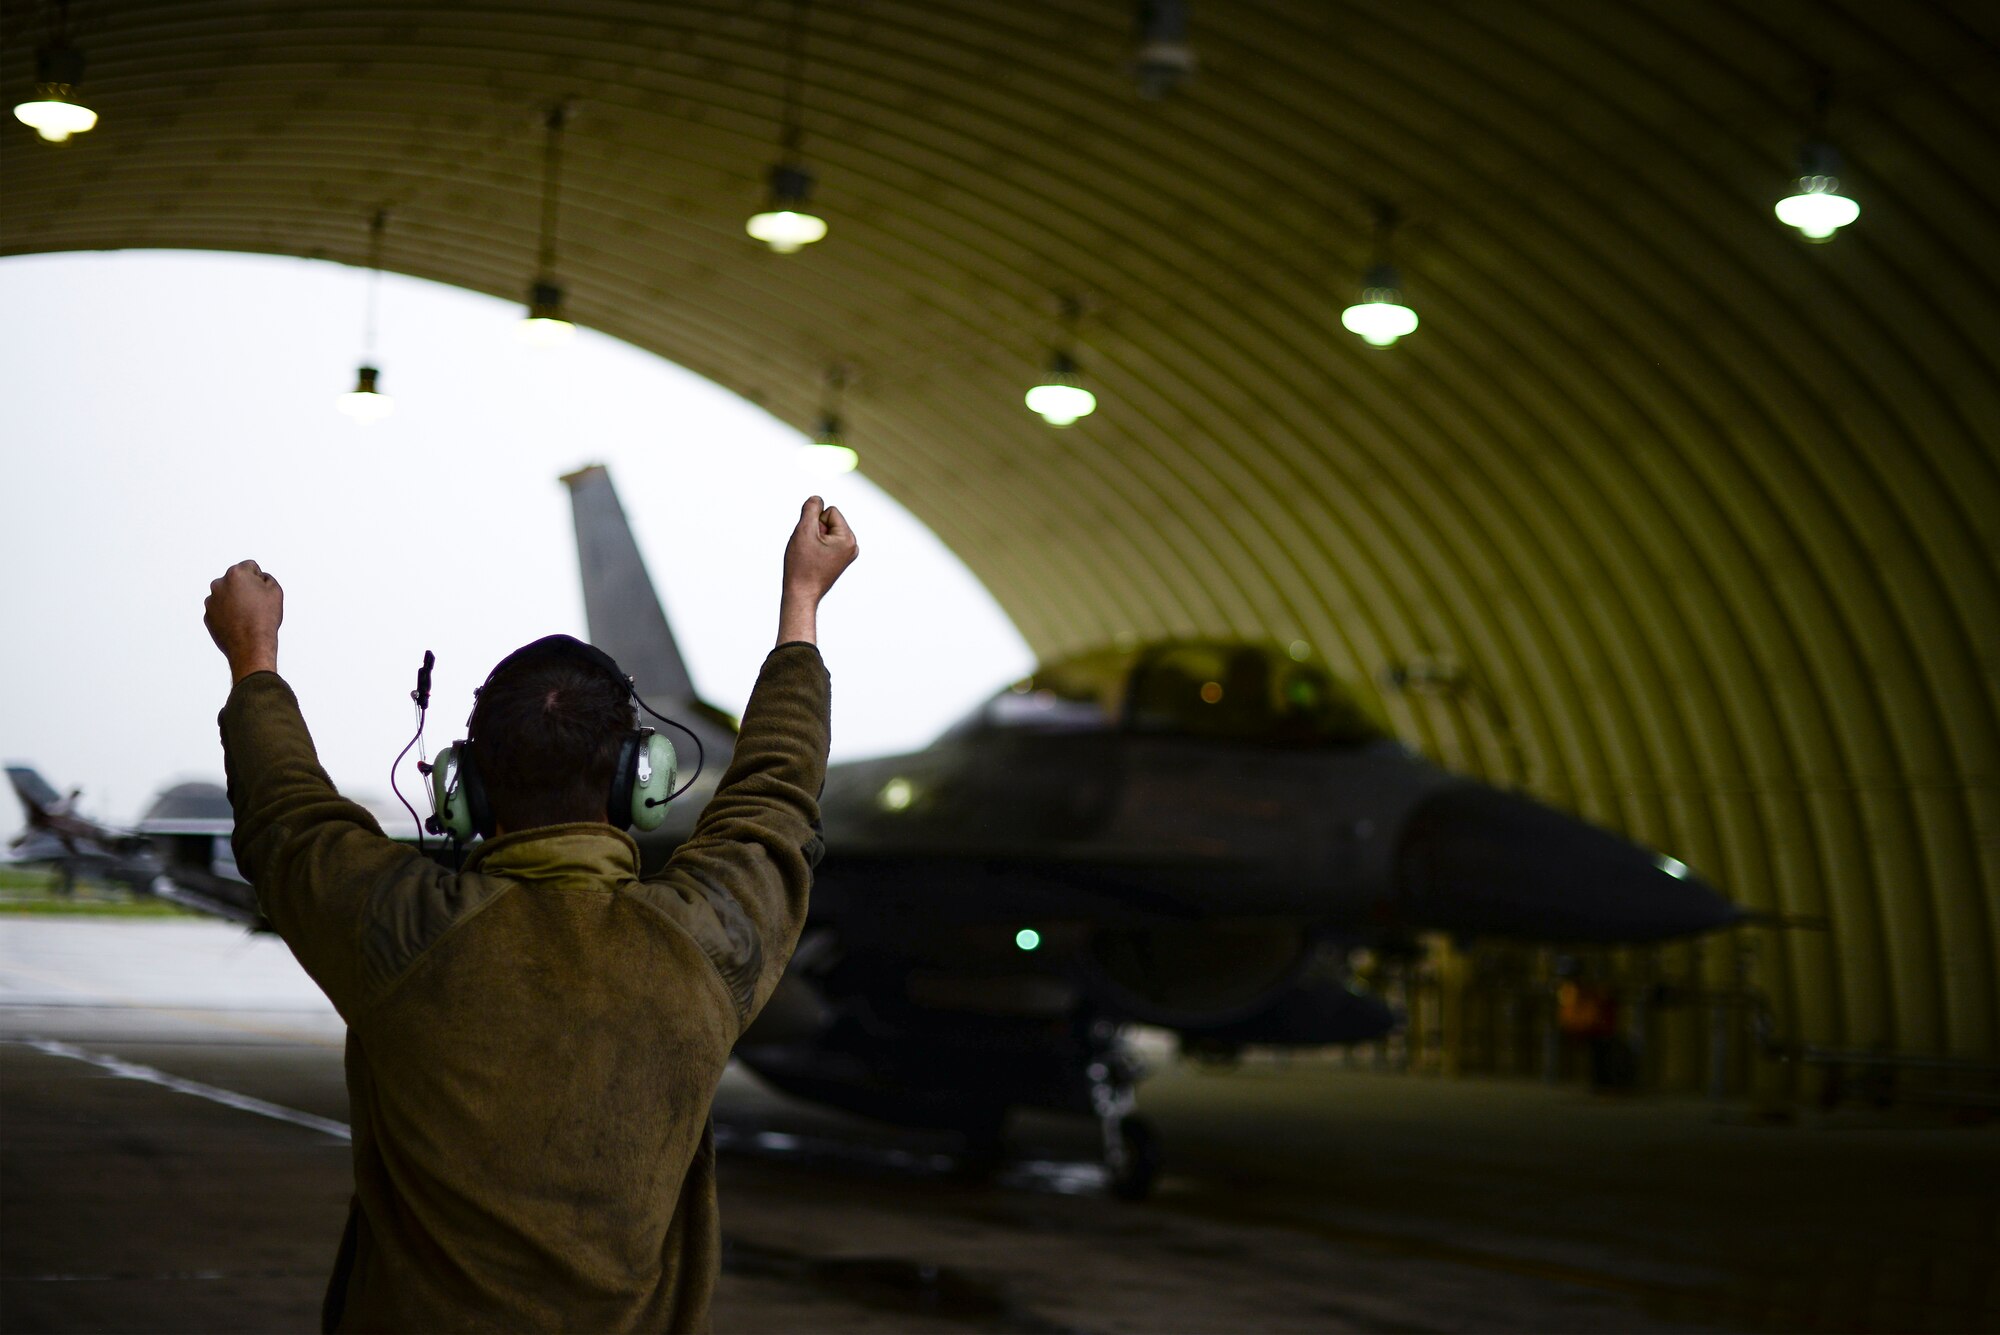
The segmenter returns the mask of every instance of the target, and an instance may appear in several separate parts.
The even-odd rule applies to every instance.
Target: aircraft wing
[[[58,862],[74,858],[76,854],[61,837],[45,830],[31,828],[23,831],[12,839],[7,847],[6,861],[24,863]]]
[[[155,877],[146,888],[147,893],[185,908],[247,927],[255,931],[272,931],[271,926],[257,905],[254,892],[246,882],[190,866],[175,866]]]
[[[815,877],[811,913],[814,922],[840,923],[920,913],[926,920],[962,924],[1088,919],[1096,924],[1137,926],[1167,920],[1185,922],[1238,917],[1256,907],[1238,903],[1216,889],[1241,883],[1248,868],[1233,860],[1080,849],[1044,849],[1031,856],[1008,850],[847,851],[831,846]]]

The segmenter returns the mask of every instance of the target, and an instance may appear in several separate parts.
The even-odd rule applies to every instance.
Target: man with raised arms
[[[296,698],[276,669],[283,590],[250,560],[213,581],[204,619],[234,678],[221,718],[237,858],[266,916],[346,1020],[355,1191],[322,1315],[326,1330],[705,1329],[721,1257],[709,1104],[735,1041],[771,994],[799,937],[819,853],[818,804],[829,744],[829,680],[816,646],[817,605],[859,551],[844,517],[812,497],[786,545],[778,636],[745,709],[733,760],[690,836],[656,877],[640,879],[639,852],[612,803],[634,722],[630,685],[600,653],[565,637],[548,637],[507,658],[479,692],[467,738],[483,779],[486,834],[456,872],[384,834],[366,809],[341,797],[319,764]]]

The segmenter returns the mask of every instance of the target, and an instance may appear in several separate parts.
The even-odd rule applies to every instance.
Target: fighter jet
[[[29,822],[9,843],[11,862],[54,866],[66,887],[83,874],[261,931],[271,930],[256,903],[255,893],[237,867],[230,844],[234,815],[223,785],[196,780],[173,783],[156,794],[137,824],[128,829],[102,825],[77,813],[78,791],[63,797],[31,766],[9,765],[6,772]],[[399,827],[379,799],[362,799],[386,830]]]
[[[974,1160],[998,1157],[1009,1112],[1023,1106],[1080,1112],[1098,1119],[1114,1192],[1145,1195],[1161,1162],[1157,1133],[1133,1111],[1140,1068],[1121,1036],[1131,1024],[1166,1027],[1193,1044],[1326,1046],[1379,1038],[1398,1022],[1388,1004],[1352,986],[1344,963],[1352,947],[1433,933],[1560,942],[1641,943],[1699,934],[1737,921],[1735,906],[1681,862],[1530,799],[1445,772],[1390,736],[1305,646],[1191,638],[1083,653],[1038,667],[917,753],[831,766],[821,804],[827,851],[818,870],[805,934],[777,995],[736,1048],[739,1061],[781,1091],[899,1124],[957,1129]],[[730,745],[726,716],[698,701],[606,469],[568,474],[590,637],[622,665],[651,704],[701,730],[714,776]],[[650,865],[687,837],[698,799],[641,843]]]
[[[51,866],[58,873],[60,893],[72,894],[77,876],[84,875],[144,889],[158,870],[143,836],[98,824],[79,812],[80,789],[63,796],[36,770],[26,765],[7,765],[6,774],[28,822],[8,843],[8,861]]]
[[[261,923],[252,890],[237,871],[229,844],[234,817],[222,786],[198,781],[174,784],[157,794],[138,824],[129,830],[103,825],[79,814],[77,790],[63,797],[34,769],[24,765],[9,765],[6,773],[27,817],[27,825],[9,843],[10,861],[54,866],[67,894],[80,874],[122,885],[136,893],[166,899],[205,913],[253,926]]]

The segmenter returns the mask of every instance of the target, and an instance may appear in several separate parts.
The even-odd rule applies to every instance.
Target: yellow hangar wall
[[[515,298],[534,274],[544,109],[570,95],[559,267],[575,318],[685,365],[805,426],[830,362],[854,368],[846,415],[865,468],[966,558],[1044,655],[1126,635],[1205,631],[1303,638],[1373,688],[1398,731],[1453,766],[1528,789],[1677,854],[1752,909],[1824,926],[1762,930],[1758,970],[1788,1037],[1834,1048],[2000,1059],[2000,720],[2000,12],[1979,4],[1706,0],[1643,3],[1192,0],[1196,76],[1165,100],[1141,100],[1131,79],[1132,7],[1120,0],[819,0],[804,10],[804,147],[831,235],[800,255],[774,256],[742,234],[777,148],[789,0],[76,3],[71,7],[99,129],[54,149],[16,125],[0,137],[0,251],[192,246],[365,260],[368,216],[387,205],[386,267]],[[1822,83],[1859,223],[1811,246],[1774,219]],[[1373,199],[1402,211],[1393,251],[1422,328],[1391,350],[1369,350],[1337,324],[1370,258]],[[1084,303],[1076,347],[1101,409],[1070,430],[1046,427],[1020,404],[1058,332],[1056,293]],[[41,22],[26,4],[9,7],[0,85],[25,91]],[[1450,663],[1448,690],[1387,690],[1396,668]]]

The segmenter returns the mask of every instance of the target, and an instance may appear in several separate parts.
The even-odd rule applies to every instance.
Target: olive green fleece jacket
[[[323,1315],[328,1330],[706,1329],[721,1254],[709,1105],[735,1040],[772,992],[798,939],[820,850],[817,807],[829,740],[829,680],[814,646],[791,643],[767,657],[745,712],[733,760],[691,835],[657,876],[641,881],[636,844],[606,823],[571,824],[521,831],[476,845],[458,873],[385,836],[367,810],[341,798],[319,763],[293,693],[276,673],[253,673],[236,684],[220,716],[238,859],[271,923],[346,1020],[355,1192]]]

